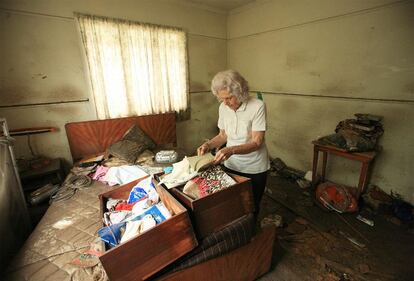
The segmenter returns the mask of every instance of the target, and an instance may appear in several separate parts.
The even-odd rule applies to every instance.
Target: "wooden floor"
[[[324,280],[370,280],[387,281],[396,280],[400,281],[411,280],[414,275],[414,260],[412,256],[414,249],[414,233],[405,226],[397,226],[379,215],[372,217],[375,223],[373,227],[366,225],[355,218],[356,214],[341,215],[324,211],[313,203],[308,191],[300,189],[297,185],[282,178],[271,177],[267,186],[269,192],[263,197],[259,219],[271,214],[278,214],[283,217],[284,225],[276,231],[278,237],[274,246],[274,254],[270,271],[257,280],[263,281],[274,280],[283,281]],[[361,247],[349,241],[348,237],[365,246]]]

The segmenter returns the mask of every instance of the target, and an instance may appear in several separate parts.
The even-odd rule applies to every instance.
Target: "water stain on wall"
[[[6,106],[7,105],[11,105],[24,104],[29,102],[30,101],[29,96],[37,96],[41,93],[34,91],[30,88],[26,86],[17,86],[15,87],[7,86],[5,87],[1,87],[0,90],[0,105]]]
[[[413,94],[414,94],[414,82],[410,82],[410,83],[405,84],[403,88],[403,91],[406,92]],[[414,98],[413,96],[412,98]]]
[[[190,91],[192,92],[196,92],[207,91],[209,90],[208,86],[204,85],[202,82],[194,81],[190,81]]]
[[[363,92],[366,88],[361,85],[357,85],[348,83],[347,81],[341,80],[336,82],[328,84],[320,89],[319,93],[323,95],[334,96],[342,96],[347,97],[352,96],[357,97],[356,93],[357,94]]]
[[[0,105],[6,106],[11,105],[23,105],[41,103],[59,102],[66,101],[70,101],[82,99],[86,99],[88,97],[84,92],[69,85],[65,85],[46,92],[42,92],[34,89],[28,86],[8,86],[0,88]],[[43,76],[38,76],[42,79],[45,79]]]
[[[312,63],[316,61],[316,56],[313,56],[309,55],[307,51],[294,51],[296,52],[291,52],[286,55],[286,65],[288,69],[293,69],[302,68],[307,66]]]
[[[74,100],[79,99],[83,99],[88,98],[87,94],[80,90],[70,85],[63,85],[61,86],[56,88],[48,92],[48,97],[54,100],[61,101]]]
[[[315,71],[311,71],[307,73],[310,75],[316,77],[321,77],[321,74]]]
[[[84,116],[85,111],[83,107],[81,108],[77,106],[56,105],[54,106],[50,106],[47,111],[50,114],[52,114],[53,118],[57,118],[61,120],[64,120],[68,122],[72,122],[74,116]],[[86,115],[83,119],[88,118]],[[76,118],[77,121],[80,118]]]

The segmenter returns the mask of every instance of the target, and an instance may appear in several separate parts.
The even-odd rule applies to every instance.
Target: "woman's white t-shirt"
[[[252,131],[266,131],[266,108],[264,102],[255,98],[249,98],[247,101],[242,103],[239,108],[235,111],[222,103],[219,108],[219,114],[218,127],[226,132],[227,138],[227,147],[248,143],[251,139],[252,135]],[[267,171],[270,167],[267,148],[265,142],[263,142],[261,147],[257,150],[247,154],[235,154],[223,163],[228,168],[239,172],[246,173],[255,174]]]

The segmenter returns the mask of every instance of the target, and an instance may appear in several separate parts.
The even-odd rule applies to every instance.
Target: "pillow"
[[[121,140],[111,145],[108,149],[109,154],[124,160],[133,165],[142,152],[148,149],[152,149],[156,147],[156,144],[137,126],[133,124],[126,132],[123,136]]]
[[[128,140],[121,140],[111,145],[108,150],[109,154],[110,154],[121,159],[125,160],[129,163],[135,163],[135,162],[137,158],[145,149],[145,145],[134,141]]]
[[[123,135],[122,140],[125,140],[134,141],[138,143],[145,145],[145,149],[154,149],[156,146],[152,139],[147,136],[138,126],[134,125]]]

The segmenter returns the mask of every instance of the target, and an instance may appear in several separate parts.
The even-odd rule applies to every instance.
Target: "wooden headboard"
[[[175,113],[167,113],[161,114],[121,118],[101,120],[67,123],[65,127],[68,140],[72,157],[74,161],[81,159],[81,158],[105,152],[110,145],[121,139],[124,134],[131,126],[135,124],[141,128],[143,132],[149,136],[157,145],[171,144],[176,145],[176,126]]]

